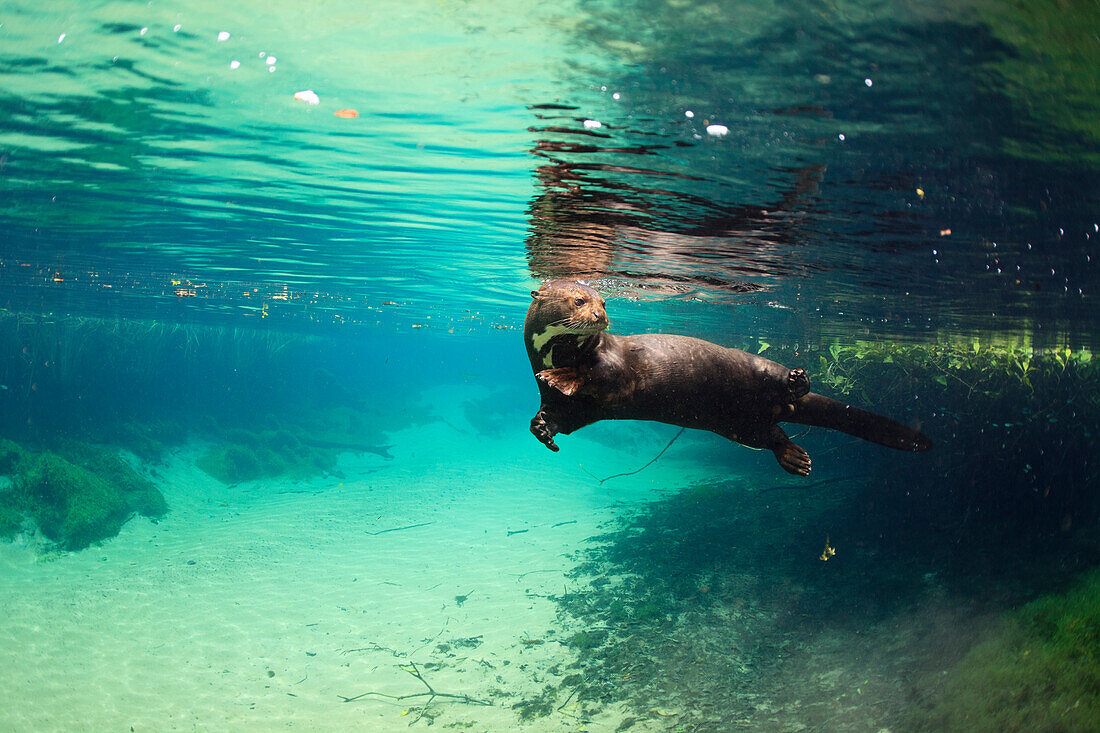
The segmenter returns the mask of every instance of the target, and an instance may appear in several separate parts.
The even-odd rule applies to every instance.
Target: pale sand
[[[653,489],[677,488],[697,477],[700,468],[671,455],[640,474],[599,485],[578,464],[605,475],[636,468],[663,446],[665,438],[621,452],[572,436],[561,454],[550,454],[521,428],[496,439],[479,436],[458,419],[393,434],[392,462],[370,454],[341,457],[342,476],[302,482],[271,480],[227,487],[191,466],[199,445],[177,453],[154,476],[172,508],[159,525],[138,517],[103,546],[47,559],[22,543],[0,543],[0,731],[22,731],[309,730],[405,730],[425,697],[393,702],[368,696],[346,704],[340,699],[371,691],[400,695],[426,691],[400,664],[415,662],[436,691],[493,698],[491,707],[439,700],[430,708],[438,726],[457,723],[470,730],[573,730],[583,727],[567,709],[522,725],[511,706],[567,675],[573,654],[561,641],[576,630],[556,618],[555,604],[542,597],[577,585],[566,576],[574,552],[622,509],[655,497]],[[625,713],[611,706],[588,730],[614,730]],[[423,526],[371,535],[377,531],[431,522]],[[454,642],[478,636],[468,647]]]

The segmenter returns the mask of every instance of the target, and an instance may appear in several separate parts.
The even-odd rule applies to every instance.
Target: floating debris
[[[340,118],[348,119],[357,118],[359,114],[356,109],[349,108],[344,109],[335,110],[334,115]]]
[[[592,119],[584,119],[583,124],[584,128],[590,130],[594,129],[598,129],[602,127],[602,123],[600,121]]]
[[[308,90],[302,90],[294,93],[294,99],[296,100],[305,102],[310,105],[318,105],[320,101],[319,96],[312,90],[306,89]]]
[[[727,126],[719,124],[711,124],[706,127],[706,131],[708,135],[719,137],[727,135],[729,131]]]
[[[227,31],[222,31],[218,33],[217,40],[221,42],[227,41],[230,37],[230,33]]]

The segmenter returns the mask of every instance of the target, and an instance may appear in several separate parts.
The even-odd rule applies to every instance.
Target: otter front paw
[[[557,432],[556,427],[547,419],[544,411],[540,410],[533,418],[530,425],[530,430],[533,435],[548,448],[555,452],[559,451],[559,447],[554,442],[553,437]]]
[[[542,370],[535,375],[537,379],[568,396],[572,396],[586,383],[576,369],[568,367]]]
[[[790,371],[787,380],[787,387],[790,393],[790,399],[796,400],[807,394],[810,390],[808,376],[804,369],[797,368]]]

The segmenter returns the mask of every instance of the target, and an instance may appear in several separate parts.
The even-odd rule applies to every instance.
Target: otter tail
[[[929,451],[933,445],[932,441],[919,432],[887,417],[866,411],[812,392],[805,395],[794,402],[795,409],[793,414],[780,420],[838,430],[859,438],[895,449],[909,451]]]

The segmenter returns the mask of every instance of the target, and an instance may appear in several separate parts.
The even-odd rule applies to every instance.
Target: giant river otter
[[[552,451],[559,450],[553,438],[603,419],[641,419],[712,431],[742,445],[773,450],[781,467],[792,474],[808,476],[812,464],[806,451],[792,442],[777,423],[790,422],[835,429],[897,450],[928,451],[933,443],[919,432],[893,420],[810,392],[808,377],[802,369],[790,369],[758,355],[685,336],[654,334],[618,336],[607,333],[608,321],[603,297],[582,283],[555,280],[534,291],[525,322],[525,343],[540,390],[541,405],[530,426],[531,432]]]

